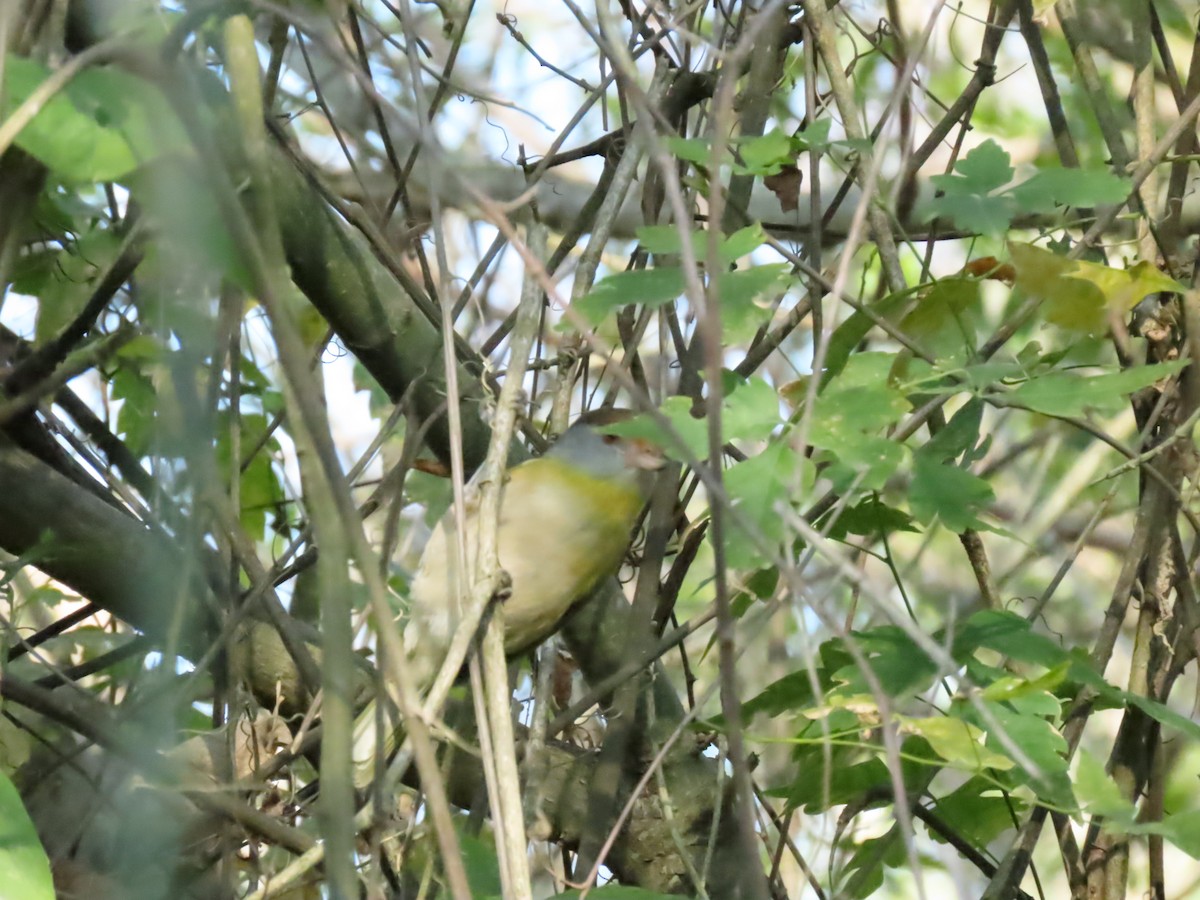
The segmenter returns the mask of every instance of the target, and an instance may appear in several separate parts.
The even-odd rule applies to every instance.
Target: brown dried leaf
[[[789,165],[783,167],[778,174],[764,176],[763,181],[766,187],[774,193],[779,201],[782,211],[786,212],[795,211],[798,207],[799,192],[804,176],[796,166]]]

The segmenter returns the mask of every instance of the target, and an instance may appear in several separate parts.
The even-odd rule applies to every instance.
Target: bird
[[[507,471],[500,498],[497,543],[500,566],[509,574],[511,590],[504,602],[505,650],[510,659],[530,651],[555,633],[566,614],[620,567],[631,540],[633,528],[665,460],[661,448],[649,440],[606,433],[605,428],[633,417],[630,410],[611,408],[585,412],[542,456],[521,463]],[[458,518],[452,507],[436,526],[425,547],[409,589],[409,619],[403,634],[410,673],[418,687],[427,687],[440,666],[463,615],[462,603],[469,593],[460,584],[457,547]],[[477,489],[472,482],[468,487],[463,520],[467,572],[473,572],[479,536]],[[374,749],[373,729],[356,729],[355,758],[370,756]]]

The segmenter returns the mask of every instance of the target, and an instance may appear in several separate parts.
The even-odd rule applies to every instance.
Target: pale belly
[[[595,494],[577,496],[540,472],[541,478],[526,478],[525,466],[514,469],[503,499],[498,537],[498,559],[511,578],[512,590],[504,605],[505,645],[510,654],[528,649],[550,636],[565,613],[604,577],[617,571],[629,541],[629,531],[641,503],[620,491],[613,492],[612,503],[597,512]],[[462,596],[455,559],[453,518],[449,516],[434,530],[411,588],[411,621],[404,637],[420,677],[437,666],[460,621]],[[467,511],[467,572],[473,572],[476,547],[475,510]]]

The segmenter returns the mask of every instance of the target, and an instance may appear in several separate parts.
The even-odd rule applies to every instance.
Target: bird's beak
[[[626,465],[630,468],[651,471],[661,470],[666,464],[666,460],[660,448],[652,442],[637,438],[627,439],[625,458]]]

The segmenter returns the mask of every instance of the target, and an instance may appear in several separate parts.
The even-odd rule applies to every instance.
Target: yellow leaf
[[[1126,270],[1083,261],[1071,260],[1047,250],[1028,244],[1011,242],[1009,248],[1016,274],[1016,286],[1030,296],[1042,299],[1045,319],[1063,328],[1088,334],[1106,333],[1109,311],[1123,316],[1146,296],[1159,291],[1183,291],[1183,287],[1145,260]]]
[[[1005,770],[1013,767],[1012,759],[985,748],[982,742],[983,733],[979,729],[960,719],[949,717],[937,717],[917,718],[897,716],[901,729],[924,737],[936,753],[947,761],[968,769],[991,768]]]

